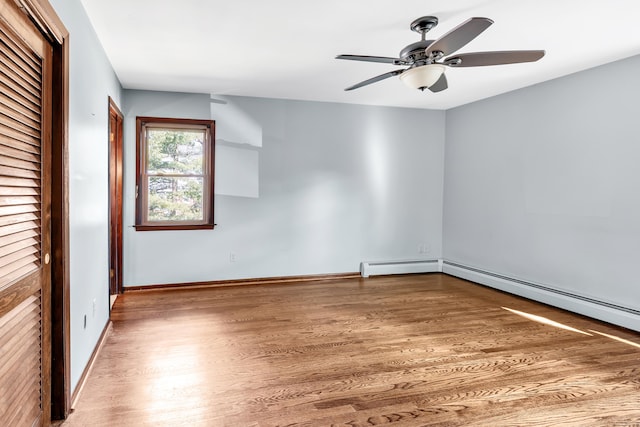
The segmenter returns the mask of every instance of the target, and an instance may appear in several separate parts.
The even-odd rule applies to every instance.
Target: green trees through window
[[[202,228],[212,228],[213,224],[213,145],[213,121],[205,121],[178,119],[139,118],[138,123],[138,197],[137,229],[151,229]]]
[[[150,129],[147,133],[148,160],[147,173],[149,177],[148,187],[149,193],[148,203],[149,221],[178,220],[203,220],[203,180],[204,172],[203,145],[205,138],[205,131],[193,131],[162,129]]]

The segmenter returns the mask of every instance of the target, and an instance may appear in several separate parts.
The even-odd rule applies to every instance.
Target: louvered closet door
[[[50,103],[46,95],[50,90],[51,48],[11,1],[1,0],[0,5],[0,153],[0,426],[28,426],[48,424],[49,388],[49,327],[48,323],[50,290],[49,246],[50,176],[49,143]]]

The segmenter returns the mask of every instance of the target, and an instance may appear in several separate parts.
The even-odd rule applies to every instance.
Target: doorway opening
[[[118,294],[123,293],[123,275],[122,271],[123,259],[123,186],[123,114],[110,96],[109,98],[109,212],[110,219],[109,246],[110,258],[109,281],[110,307],[112,307]]]

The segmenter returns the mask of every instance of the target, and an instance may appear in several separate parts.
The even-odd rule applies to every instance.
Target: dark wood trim
[[[51,41],[53,45],[64,45],[69,36],[69,33],[48,0],[15,0],[18,5],[31,19],[40,31]]]
[[[18,0],[18,4],[49,39],[53,49],[52,74],[52,102],[51,109],[53,117],[51,131],[52,135],[51,152],[51,268],[51,376],[50,407],[52,419],[63,419],[68,416],[70,408],[70,284],[69,276],[68,169],[69,57],[69,33],[48,0]]]
[[[162,291],[178,289],[193,288],[216,287],[244,286],[274,284],[285,284],[297,282],[328,281],[332,280],[361,279],[360,272],[348,272],[346,273],[339,273],[319,275],[312,275],[290,276],[260,278],[242,279],[214,281],[167,284],[148,285],[125,287],[124,289],[125,293],[134,292]]]
[[[42,358],[42,374],[41,379],[43,424],[48,424],[51,419],[52,339],[51,333],[52,303],[52,272],[50,262],[47,258],[51,253],[52,246],[51,223],[52,173],[52,124],[55,119],[53,112],[53,44],[49,44],[43,65],[42,108],[41,113],[42,117],[41,166],[41,184],[42,192],[40,201],[42,210],[41,231],[41,250],[44,261],[41,265],[41,273],[42,295],[41,299],[42,321]]]
[[[123,275],[123,118],[123,114],[112,98],[108,97],[109,124],[108,135],[109,159],[109,215],[110,219],[109,236],[110,267],[109,272],[109,291],[111,295],[122,293]]]
[[[142,133],[142,120],[138,117],[136,120],[136,176],[134,198],[135,196],[135,225],[142,223],[141,199],[139,196],[139,190],[141,187],[141,163],[140,159],[141,153],[141,146],[140,146],[142,138],[141,131]]]
[[[113,109],[118,116],[122,118],[124,117],[123,113],[122,112],[117,104],[110,95],[108,98],[109,108]]]
[[[210,119],[201,119],[179,118],[156,117],[144,116],[137,116],[135,120],[139,120],[143,125],[149,122],[154,123],[165,123],[171,125],[182,125],[193,126],[214,125],[214,121]]]
[[[71,408],[74,408],[89,375],[93,367],[96,360],[97,356],[105,343],[112,326],[111,319],[105,325],[96,345],[86,366],[85,367],[71,398]]]
[[[53,77],[53,113],[54,117],[53,128],[52,161],[51,240],[52,262],[51,270],[52,278],[51,309],[52,366],[51,401],[52,419],[65,419],[70,411],[71,370],[70,361],[70,267],[69,240],[69,191],[68,148],[69,74],[69,53],[68,34],[66,34],[62,45],[54,46]]]
[[[215,177],[215,121],[208,119],[191,119],[156,117],[137,116],[136,121],[136,157],[135,226],[136,231],[188,230],[214,229],[214,199]],[[143,217],[144,208],[143,203],[145,199],[142,193],[145,187],[142,181],[143,169],[145,161],[143,154],[144,142],[143,129],[148,124],[166,124],[168,128],[173,125],[177,127],[184,126],[200,126],[207,127],[210,141],[208,157],[206,161],[206,175],[209,180],[203,199],[203,206],[206,216],[203,221],[195,222],[160,222],[154,223],[145,221]]]
[[[136,231],[149,231],[178,230],[210,230],[214,229],[214,224],[183,225],[181,224],[173,225],[175,224],[170,225],[134,225]]]

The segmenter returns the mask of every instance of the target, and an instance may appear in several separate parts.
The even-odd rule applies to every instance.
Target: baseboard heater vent
[[[551,287],[514,278],[445,260],[442,267],[443,273],[457,277],[527,298],[607,322],[628,328],[640,332],[640,311],[635,309],[569,292]]]
[[[360,267],[360,272],[363,277],[367,277],[377,275],[408,274],[413,273],[421,273],[438,272],[442,270],[438,260],[406,260],[404,261],[372,262],[361,262]]]

